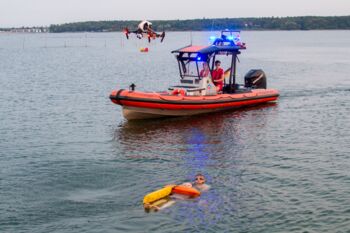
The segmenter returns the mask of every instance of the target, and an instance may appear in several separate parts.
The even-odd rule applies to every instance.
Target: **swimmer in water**
[[[206,184],[205,185],[206,180],[204,176],[205,175],[203,175],[199,173],[195,176],[195,180],[193,184],[193,188],[194,188],[201,192],[206,191],[210,189],[210,186]]]
[[[174,203],[175,205],[176,200],[185,200],[188,198],[184,196],[179,194],[172,194],[164,198],[158,200],[152,203],[153,204],[148,203],[144,203],[144,208],[146,212],[150,212],[151,210],[156,211],[164,209],[173,205]],[[190,188],[192,187],[192,184],[189,182],[185,182],[187,183],[182,183],[181,186],[184,186]],[[176,185],[170,184],[168,185],[170,186],[174,186]]]
[[[190,199],[190,198],[180,194],[171,194],[171,195],[165,198],[163,198],[151,204],[144,204],[144,207],[147,213],[151,210],[156,211],[164,209],[169,207],[176,203],[176,200],[186,200]],[[201,192],[210,190],[210,185],[205,184],[206,180],[203,174],[198,174],[195,176],[195,180],[193,183],[189,182],[182,183],[181,186],[184,186],[190,188],[194,188]]]

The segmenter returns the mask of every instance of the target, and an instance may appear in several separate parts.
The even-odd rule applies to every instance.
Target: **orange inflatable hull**
[[[153,118],[171,116],[186,116],[212,112],[255,105],[277,100],[279,94],[277,90],[271,89],[254,89],[249,92],[229,94],[220,94],[213,96],[193,96],[171,95],[165,92],[163,93],[153,93],[133,91],[120,89],[112,91],[110,98],[112,102],[123,107],[123,114],[125,118],[129,120],[138,119]]]
[[[197,190],[193,188],[191,188],[184,186],[178,185],[180,186],[175,186],[172,190],[172,194],[178,194],[185,195],[191,197],[198,197],[200,194],[201,193]]]

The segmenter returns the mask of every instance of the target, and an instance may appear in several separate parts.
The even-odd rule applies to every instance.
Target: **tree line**
[[[157,31],[204,31],[228,29],[247,30],[346,30],[350,29],[350,16],[332,16],[328,17],[314,16],[305,16],[301,17],[275,17],[253,18],[223,18],[209,19],[205,18],[201,19],[179,20],[152,20],[153,28]],[[62,32],[107,32],[120,31],[126,27],[133,29],[137,27],[139,21],[91,21],[85,22],[69,23],[57,25],[50,25],[49,30],[51,32],[57,33]]]

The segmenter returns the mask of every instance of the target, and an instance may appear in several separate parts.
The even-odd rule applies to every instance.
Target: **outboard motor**
[[[259,69],[251,69],[245,76],[245,87],[247,87],[257,89],[266,89],[267,86],[266,81],[266,76],[263,70]]]

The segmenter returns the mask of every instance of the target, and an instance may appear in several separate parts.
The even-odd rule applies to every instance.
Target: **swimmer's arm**
[[[169,207],[173,205],[174,203],[175,205],[175,201],[173,200],[171,200],[169,201],[160,207],[158,207],[160,208],[156,210],[161,210]]]
[[[153,209],[151,208],[158,210],[160,209],[160,207],[156,205],[152,205],[148,203],[145,203],[144,206],[145,209]]]
[[[158,207],[160,206],[152,205],[152,209],[153,208],[156,210],[160,210],[162,208]]]
[[[211,186],[206,184],[204,187],[203,191],[208,191],[211,187]]]

